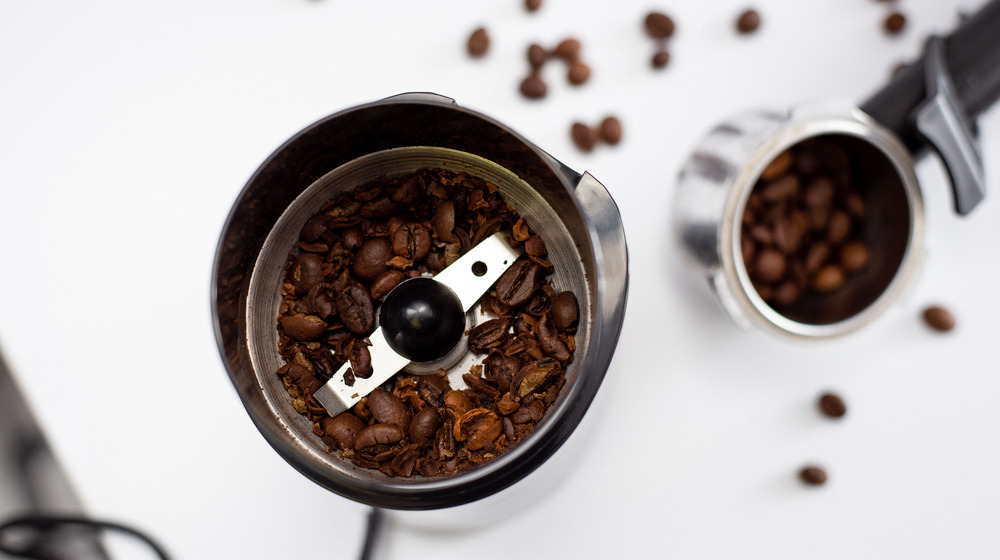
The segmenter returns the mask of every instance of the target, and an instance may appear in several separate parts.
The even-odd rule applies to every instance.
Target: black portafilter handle
[[[956,210],[961,214],[967,214],[984,196],[982,166],[975,140],[975,118],[1000,98],[1000,0],[993,0],[965,20],[949,35],[942,38],[932,36],[922,57],[902,70],[885,86],[864,102],[860,108],[879,123],[893,131],[915,156],[922,155],[930,147],[942,157],[950,175],[955,192]]]

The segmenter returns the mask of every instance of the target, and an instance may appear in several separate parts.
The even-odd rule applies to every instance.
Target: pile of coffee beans
[[[804,294],[828,294],[840,289],[848,282],[850,276],[866,268],[870,259],[870,248],[857,237],[866,214],[866,205],[857,187],[851,168],[850,153],[839,144],[823,137],[814,137],[799,143],[777,156],[764,170],[749,196],[742,220],[741,250],[746,269],[757,293],[772,306],[787,307],[796,304]]]
[[[668,39],[672,37],[675,31],[675,25],[673,19],[665,13],[653,11],[647,14],[643,21],[643,26],[647,35],[654,39],[656,46],[654,54],[650,62],[655,69],[663,68],[669,64],[670,58],[670,53],[667,47]]]
[[[502,199],[495,184],[467,174],[424,169],[413,174],[361,186],[326,203],[303,227],[296,247],[288,257],[277,326],[280,352],[286,364],[277,370],[295,409],[313,422],[313,431],[331,448],[360,467],[376,469],[389,476],[444,476],[487,462],[527,437],[555,400],[565,381],[564,369],[573,357],[579,309],[574,293],[555,289],[548,280],[555,267],[548,261],[545,243]],[[435,275],[481,241],[499,231],[523,254],[500,278],[479,304],[492,318],[468,331],[468,349],[485,359],[462,376],[466,388],[452,388],[445,371],[422,376],[399,373],[347,411],[331,418],[312,394],[349,361],[345,383],[373,375],[367,337],[374,331],[378,304],[398,284],[409,278]]]
[[[519,88],[522,95],[529,99],[540,99],[546,96],[548,88],[542,77],[542,69],[546,62],[552,59],[561,59],[567,64],[567,79],[570,84],[576,86],[582,85],[590,79],[591,73],[590,67],[581,60],[581,42],[574,38],[566,38],[558,43],[555,48],[548,50],[536,43],[529,45],[527,52],[527,59],[529,63],[529,75],[522,80]]]
[[[608,116],[601,121],[597,126],[591,126],[580,122],[576,122],[571,125],[571,137],[574,143],[581,151],[588,152],[592,150],[600,142],[612,145],[616,145],[621,141],[622,133],[622,129],[621,122],[615,116]]]

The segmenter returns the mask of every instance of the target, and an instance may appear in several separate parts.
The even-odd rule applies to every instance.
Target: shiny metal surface
[[[875,319],[897,298],[917,268],[923,245],[924,225],[923,203],[909,153],[893,135],[851,105],[832,102],[801,106],[786,113],[761,111],[742,114],[716,127],[699,143],[679,174],[674,211],[674,231],[695,275],[739,325],[800,338],[828,338],[852,332]],[[849,287],[829,296],[813,296],[781,314],[761,299],[752,286],[742,261],[740,242],[740,224],[748,196],[763,169],[779,153],[801,141],[820,136],[834,140],[847,148],[856,162],[858,177],[864,178],[866,203],[870,213],[860,237],[872,248],[872,266]]]
[[[600,386],[616,343],[623,318],[628,266],[623,227],[616,207],[604,187],[590,176],[575,173],[504,126],[439,96],[423,94],[392,98],[339,113],[310,126],[279,148],[259,169],[236,202],[220,239],[214,275],[213,310],[219,345],[233,383],[254,423],[276,451],[299,471],[322,486],[358,501],[398,509],[432,509],[465,504],[496,493],[523,478],[551,456],[573,432]],[[376,471],[361,469],[331,452],[312,431],[311,422],[294,410],[276,371],[281,364],[275,322],[285,259],[302,223],[330,196],[373,179],[404,175],[422,167],[468,172],[495,183],[506,200],[546,242],[549,259],[556,268],[550,283],[558,290],[572,290],[577,296],[581,310],[575,358],[566,371],[567,380],[558,399],[533,433],[515,448],[482,467],[449,477],[429,480],[389,478]],[[280,216],[290,209],[295,216],[276,227]],[[451,369],[459,377],[468,367],[463,361]],[[339,168],[336,182],[327,174]]]

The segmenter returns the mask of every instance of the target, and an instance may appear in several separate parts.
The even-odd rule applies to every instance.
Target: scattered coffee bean
[[[657,69],[666,67],[670,61],[670,53],[666,50],[659,50],[652,56],[651,62],[652,66]]]
[[[542,6],[544,0],[525,0],[525,7],[527,11],[532,12],[538,11]]]
[[[589,66],[580,62],[573,62],[568,71],[568,80],[571,85],[581,85],[587,82],[591,73]]]
[[[953,314],[947,308],[937,305],[933,305],[924,309],[922,316],[925,323],[934,330],[942,332],[947,332],[953,330],[956,325],[956,320]]]
[[[538,74],[531,74],[521,82],[520,89],[523,96],[530,99],[542,99],[547,93],[547,86]]]
[[[534,43],[528,46],[527,58],[532,71],[537,71],[541,68],[548,58],[548,54],[544,48],[540,45]]]
[[[672,19],[666,14],[659,12],[649,12],[644,20],[644,27],[648,35],[655,39],[665,39],[671,37],[674,33],[675,29],[675,25]]]
[[[622,135],[622,129],[620,121],[615,117],[609,116],[602,120],[599,126],[599,136],[601,140],[608,144],[614,145],[620,142]]]
[[[842,398],[836,394],[827,392],[821,395],[818,402],[819,407],[823,414],[832,418],[838,418],[844,416],[846,413],[846,405]]]
[[[761,18],[759,13],[755,10],[751,9],[747,9],[740,14],[736,22],[736,28],[739,33],[744,34],[749,34],[757,31],[761,23]]]
[[[901,33],[905,26],[906,22],[905,16],[901,13],[897,12],[893,12],[884,20],[884,28],[886,32],[893,35]]]
[[[588,152],[592,151],[597,141],[597,133],[591,126],[578,122],[571,124],[571,136],[574,143],[581,151]]]
[[[567,61],[576,61],[580,55],[581,45],[578,39],[572,38],[567,38],[557,44],[552,54]]]
[[[548,278],[553,271],[543,239],[501,198],[497,185],[467,174],[425,169],[399,178],[378,180],[342,194],[323,205],[301,230],[299,242],[288,259],[277,326],[280,353],[285,362],[276,372],[288,392],[292,408],[312,421],[313,431],[328,446],[359,467],[378,470],[387,476],[448,476],[492,460],[531,434],[565,383],[563,365],[572,361],[579,312],[574,294],[551,287]],[[395,286],[409,277],[432,275],[454,261],[482,239],[500,230],[524,256],[508,269],[480,302],[482,311],[493,316],[469,331],[469,348],[484,359],[461,376],[467,388],[455,391],[442,373],[416,376],[401,372],[365,397],[350,411],[331,418],[312,395],[346,363],[348,368],[340,381],[348,385],[373,374],[368,338],[374,328],[378,302]],[[516,424],[509,415],[523,408]]]
[[[816,486],[825,484],[828,480],[828,476],[825,470],[819,466],[811,465],[805,467],[800,470],[799,475],[800,479],[806,484]]]
[[[467,42],[467,49],[470,56],[478,58],[484,56],[488,51],[490,44],[490,38],[486,28],[480,27],[473,31]]]

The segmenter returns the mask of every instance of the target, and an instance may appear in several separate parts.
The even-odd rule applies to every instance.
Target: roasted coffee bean
[[[470,399],[461,391],[452,390],[445,393],[443,400],[446,407],[452,412],[460,416],[474,407]]]
[[[341,450],[354,448],[357,435],[365,428],[365,423],[359,418],[351,412],[345,412],[333,417],[325,417],[320,421],[320,425],[325,436],[332,439]]]
[[[430,233],[426,227],[419,223],[413,222],[401,226],[392,234],[392,245],[395,255],[404,257],[411,260],[419,260],[425,258],[430,250],[431,240]]]
[[[950,331],[954,329],[956,325],[956,320],[953,314],[945,307],[937,305],[933,305],[924,309],[922,316],[924,321],[928,326],[937,331],[944,332]]]
[[[316,316],[312,315],[293,315],[295,316],[281,317],[280,323],[286,334],[294,340],[302,342],[307,342],[316,340],[325,332],[327,325],[323,320]]]
[[[376,424],[364,428],[356,435],[354,449],[359,450],[378,445],[394,444],[399,442],[403,439],[405,435],[403,430],[394,424]]]
[[[574,61],[579,57],[581,49],[581,44],[576,38],[567,38],[557,44],[557,45],[553,51],[553,55],[568,61]]]
[[[866,268],[870,260],[870,252],[866,244],[856,241],[848,244],[843,247],[840,252],[840,263],[847,272],[857,272]]]
[[[384,195],[361,205],[360,213],[363,218],[372,219],[380,219],[385,218],[398,211],[399,205],[395,203],[387,196]]]
[[[529,44],[527,51],[527,59],[533,72],[537,72],[545,63],[548,58],[548,54],[544,47],[536,43]]]
[[[565,363],[572,355],[559,338],[557,330],[549,315],[545,313],[539,321],[538,326],[538,337],[539,345],[546,355],[550,356],[561,362]]]
[[[370,352],[367,345],[363,340],[357,339],[353,339],[350,344],[349,359],[354,375],[358,378],[367,379],[372,375],[373,371]]]
[[[542,7],[543,0],[525,0],[525,6],[526,10],[530,12],[534,12],[538,10]]]
[[[295,289],[296,294],[300,295],[305,294],[315,285],[324,282],[323,263],[323,257],[313,253],[301,253],[295,260],[290,276],[291,281]]]
[[[644,23],[644,28],[649,36],[658,39],[665,39],[671,37],[674,33],[675,29],[675,25],[672,19],[666,14],[659,12],[649,12],[645,18]]]
[[[599,132],[599,136],[601,140],[608,144],[614,145],[620,142],[622,135],[622,129],[621,122],[615,117],[609,116],[602,120],[598,128]]]
[[[844,271],[840,266],[829,264],[819,270],[813,279],[812,286],[816,291],[823,293],[828,293],[836,290],[843,286],[845,281]]]
[[[470,55],[477,58],[484,56],[488,52],[490,44],[490,38],[486,28],[480,27],[473,31],[467,42],[467,50]]]
[[[371,291],[372,298],[376,300],[381,300],[396,286],[406,278],[405,274],[399,270],[391,269],[379,275],[372,284]]]
[[[597,140],[597,131],[588,125],[578,122],[571,124],[571,137],[575,145],[582,151],[587,152],[593,150]]]
[[[411,440],[417,443],[425,443],[431,440],[437,431],[441,419],[439,413],[433,408],[427,407],[416,413],[410,423],[408,431]]]
[[[785,273],[787,266],[787,261],[785,255],[776,250],[768,248],[760,252],[757,256],[754,262],[753,271],[757,278],[764,282],[774,282],[781,278]]]
[[[440,376],[434,374],[421,376],[418,382],[418,395],[427,402],[435,406],[440,406],[443,402],[443,396],[449,389],[448,381]]]
[[[826,483],[828,478],[826,471],[822,468],[814,465],[803,467],[799,472],[799,478],[805,483],[811,485],[822,485]]]
[[[540,271],[536,265],[527,260],[520,259],[505,271],[498,280],[496,284],[496,296],[502,304],[510,306],[518,306],[528,302],[538,286]]]
[[[846,212],[838,210],[832,213],[827,228],[827,238],[833,245],[838,245],[844,242],[850,236],[852,224],[850,218]]]
[[[346,250],[351,251],[363,245],[365,240],[360,228],[355,227],[344,230],[341,236],[341,243]]]
[[[332,284],[317,284],[310,289],[307,296],[307,301],[310,311],[325,320],[330,318],[336,314],[336,306],[334,300],[335,292]]]
[[[356,283],[347,287],[335,296],[339,316],[343,324],[350,332],[360,335],[366,335],[374,328],[375,318],[374,305],[368,290]]]
[[[575,85],[581,85],[585,83],[589,80],[591,74],[591,70],[589,66],[581,62],[578,61],[571,64],[568,71],[567,78],[570,84]]]
[[[737,31],[742,34],[748,34],[757,31],[761,23],[761,18],[759,13],[755,10],[751,9],[747,9],[738,16],[736,23]]]
[[[762,199],[768,202],[775,203],[789,199],[798,193],[800,183],[798,176],[790,174],[780,175],[763,186],[759,192]]]
[[[510,420],[516,424],[524,424],[530,422],[537,422],[544,416],[545,410],[544,404],[541,401],[535,400],[530,403],[518,407],[510,416]]]
[[[670,52],[664,49],[661,49],[656,51],[651,59],[651,64],[653,68],[660,69],[665,67],[669,64],[671,56]]]
[[[521,82],[520,91],[523,96],[529,99],[540,99],[546,96],[547,92],[547,86],[545,83],[537,73],[532,73]]]
[[[300,232],[300,239],[305,242],[312,243],[318,240],[322,235],[328,231],[330,226],[333,222],[333,217],[326,214],[319,214],[306,221]]]
[[[793,159],[792,154],[790,150],[786,150],[777,155],[765,168],[761,173],[760,178],[765,181],[771,181],[785,174],[791,166]]]
[[[779,285],[773,292],[773,298],[776,304],[788,307],[797,303],[801,296],[803,290],[795,282],[787,281]]]
[[[468,345],[470,350],[478,354],[485,354],[490,349],[498,347],[507,340],[510,327],[510,320],[502,318],[497,318],[486,321],[478,325],[469,331],[468,340]]]
[[[834,182],[829,177],[818,177],[807,185],[805,193],[805,202],[809,207],[816,208],[826,208],[831,204],[835,190]]]
[[[540,236],[535,235],[528,238],[525,242],[524,248],[526,253],[530,256],[534,256],[538,257],[545,256],[547,252],[546,246]]]
[[[551,305],[551,316],[557,328],[564,331],[574,326],[578,320],[578,305],[576,297],[571,291],[562,291],[552,298]]]
[[[410,415],[402,401],[395,395],[381,388],[377,388],[368,395],[367,406],[376,420],[383,424],[391,424],[403,429],[408,429],[411,419]]]
[[[886,32],[893,35],[898,34],[904,29],[906,22],[905,16],[901,13],[897,12],[892,12],[885,20],[883,25]]]
[[[543,358],[528,363],[519,370],[512,381],[511,386],[512,397],[523,398],[539,389],[544,387],[548,383],[554,380],[561,372],[561,366],[557,361],[551,358]]]
[[[366,282],[372,282],[381,274],[390,268],[387,264],[395,255],[390,241],[384,238],[379,237],[367,241],[359,250],[352,268],[353,274],[359,279]]]
[[[389,469],[397,476],[409,477],[413,472],[416,463],[420,456],[416,445],[408,446],[395,455],[389,463]]]
[[[838,418],[844,416],[847,410],[846,405],[842,398],[836,394],[827,392],[822,394],[819,399],[818,405],[823,414],[832,418]]]
[[[311,395],[321,387],[321,383],[314,374],[305,366],[295,363],[283,365],[277,372],[279,376],[284,376],[303,394],[307,396]]]

